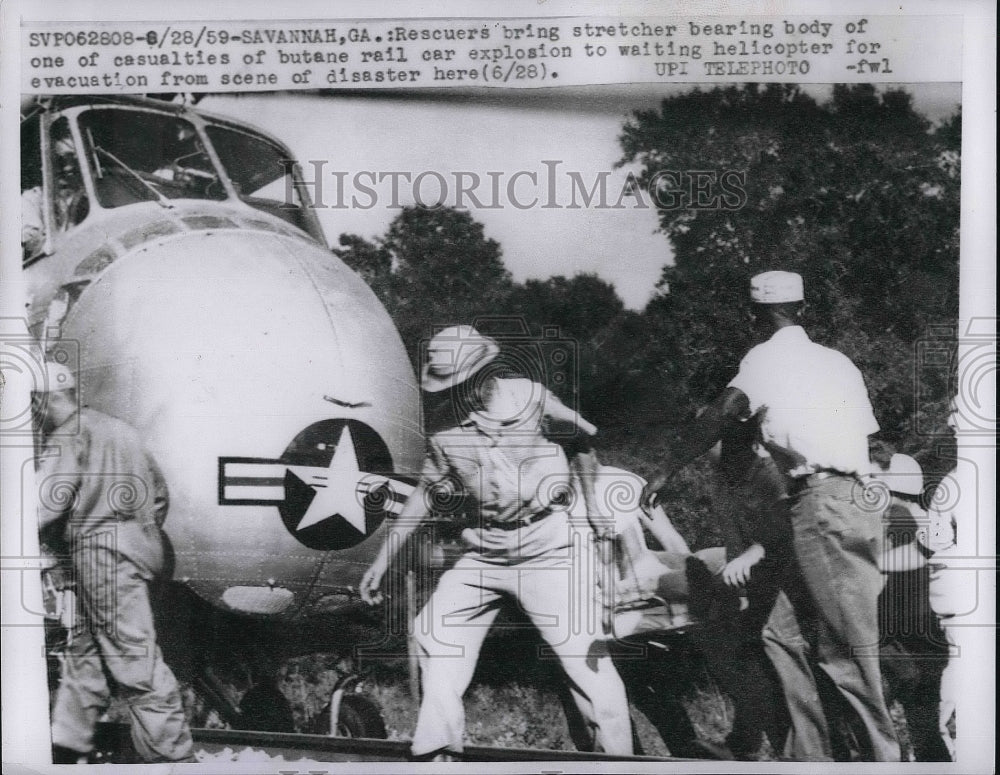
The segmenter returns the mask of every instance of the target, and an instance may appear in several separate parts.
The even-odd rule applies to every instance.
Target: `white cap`
[[[756,275],[751,280],[751,300],[757,303],[772,304],[804,301],[804,289],[802,277],[796,273],[784,271],[771,271]]]
[[[873,472],[873,477],[884,483],[890,491],[905,495],[918,496],[923,493],[923,478],[921,466],[914,458],[908,455],[896,453],[892,455],[888,468],[883,470],[877,469]]]

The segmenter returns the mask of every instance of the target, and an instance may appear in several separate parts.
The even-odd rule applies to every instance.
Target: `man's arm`
[[[169,489],[161,470],[152,455],[147,452],[146,459],[152,480],[153,500],[152,513],[157,526],[162,527],[169,511]]]
[[[916,540],[897,546],[883,549],[880,569],[882,573],[914,571],[923,567],[928,563],[927,558],[920,552]]]
[[[47,447],[43,453],[36,474],[38,502],[38,531],[44,531],[59,520],[69,516],[73,506],[79,486],[79,471],[71,442],[65,441],[61,448]]]
[[[599,430],[576,411],[566,406],[552,391],[546,391],[544,410],[545,415],[558,422],[564,423],[579,429],[589,436],[595,436]]]
[[[642,519],[641,524],[645,526],[665,551],[683,554],[690,554],[690,548],[685,540],[660,507],[656,507],[642,513]]]
[[[427,488],[425,482],[421,480],[408,498],[398,517],[387,521],[388,528],[383,543],[371,565],[362,578],[359,587],[359,592],[363,601],[371,605],[379,603],[382,599],[380,588],[384,576],[390,564],[406,541],[425,521],[427,514]]]
[[[727,424],[747,417],[751,415],[749,400],[739,388],[727,387],[698,417],[675,434],[669,445],[670,455],[659,476],[654,477],[646,487],[643,494],[643,503],[649,504],[653,497],[675,473],[694,459],[708,450],[721,438],[723,430]]]

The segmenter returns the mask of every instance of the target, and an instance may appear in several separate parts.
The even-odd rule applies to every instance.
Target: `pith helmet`
[[[421,387],[427,392],[439,392],[464,382],[496,358],[501,350],[494,340],[481,334],[471,326],[460,325],[446,328],[436,334],[430,341],[427,348],[426,361],[421,372]]]

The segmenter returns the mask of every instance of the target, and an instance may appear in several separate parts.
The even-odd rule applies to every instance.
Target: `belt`
[[[793,477],[790,477],[789,489],[793,491],[803,488],[810,482],[815,481],[821,481],[829,478],[838,477],[849,478],[860,482],[856,474],[843,472],[837,469],[827,468],[821,468],[812,472]]]
[[[855,478],[854,474],[849,474],[836,469],[823,468],[806,475],[805,478],[812,478],[816,480],[821,480],[832,477],[838,476],[842,477]]]
[[[504,521],[487,519],[483,519],[481,524],[483,528],[492,529],[496,529],[508,531],[522,528],[537,522],[554,513],[554,511],[550,506],[546,508],[517,519]]]

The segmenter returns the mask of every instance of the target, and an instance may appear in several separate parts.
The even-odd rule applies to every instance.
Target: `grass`
[[[517,630],[516,636],[499,632],[486,640],[473,682],[465,696],[466,724],[465,743],[471,745],[575,751],[559,693],[563,678],[556,661],[536,659],[538,641],[529,631]],[[364,693],[379,705],[391,740],[410,740],[420,703],[410,695],[406,660],[400,658],[370,659],[358,664],[332,654],[313,654],[289,660],[282,666],[279,685],[293,707],[297,725],[302,727],[325,705],[340,671],[353,667],[364,675]],[[668,668],[688,677],[678,688],[689,717],[700,738],[721,744],[733,726],[733,703],[716,685],[697,653],[683,648],[673,651]],[[670,754],[653,725],[633,705],[632,716],[643,753],[656,756]],[[890,708],[906,762],[912,752],[903,708],[895,701]],[[765,740],[759,755],[764,761],[776,759],[774,749]]]
[[[534,639],[501,635],[488,637],[473,683],[465,697],[467,743],[488,746],[545,748],[555,750],[574,750],[558,691],[561,676],[555,665],[535,659]],[[706,461],[700,459],[677,474],[661,498],[667,513],[694,550],[721,544],[721,536],[712,515],[712,485],[715,479]],[[296,727],[304,730],[328,701],[337,678],[353,665],[338,654],[318,653],[285,661],[279,671],[279,687],[292,705]],[[390,740],[409,740],[417,717],[418,701],[409,694],[406,660],[369,660],[359,666],[365,675],[364,692],[380,706]],[[700,738],[721,743],[732,726],[733,706],[700,665],[684,662],[676,667],[692,676],[682,700]],[[602,461],[650,477],[656,473],[650,462],[665,458],[661,436],[646,431],[627,438],[606,439],[600,454]],[[648,755],[665,755],[669,752],[653,726],[635,707],[632,713],[640,743]],[[219,725],[218,717],[205,710],[193,692],[185,690],[185,702],[197,724]],[[896,702],[891,709],[905,756],[911,749],[902,708]],[[232,699],[237,701],[247,686],[237,678],[227,677],[225,683]],[[766,743],[761,758],[773,758],[773,752]]]
[[[474,681],[465,697],[466,721],[465,743],[469,745],[575,751],[558,690],[562,677],[555,665],[541,660],[525,661],[525,653],[535,653],[532,640],[500,636],[488,637]],[[292,707],[296,728],[303,732],[328,701],[338,677],[346,670],[359,669],[364,676],[363,692],[380,707],[389,740],[410,740],[417,716],[419,701],[410,695],[406,661],[400,659],[372,660],[360,665],[338,654],[318,653],[286,660],[279,670],[278,685]],[[707,673],[703,665],[678,656],[677,670],[687,671],[690,679],[681,699],[700,738],[721,743],[732,727],[733,705]],[[670,754],[653,725],[634,706],[631,710],[637,736],[645,755],[662,756]],[[223,726],[217,715],[207,709],[188,684],[181,685],[188,714],[198,726]],[[904,712],[897,701],[890,708],[906,762],[912,753]],[[112,721],[130,721],[124,703],[116,699],[109,715]],[[231,699],[237,701],[247,686],[229,679],[223,682]],[[774,749],[765,741],[760,753],[762,761],[774,760]]]
[[[575,751],[559,692],[563,678],[556,661],[536,659],[537,640],[519,629],[517,637],[501,634],[488,637],[472,684],[465,697],[466,727],[465,743],[471,745]],[[364,692],[380,706],[390,740],[410,740],[420,704],[410,693],[406,661],[399,659],[369,660],[359,666],[364,677]],[[349,667],[348,662],[332,654],[314,654],[286,661],[281,670],[279,686],[292,705],[297,725],[302,728],[322,709],[341,670]],[[731,727],[732,706],[698,664],[693,668],[699,673],[682,699],[700,736],[720,743]],[[642,751],[650,756],[670,754],[652,724],[635,708],[631,709]],[[688,662],[676,666],[682,670],[693,669]]]

